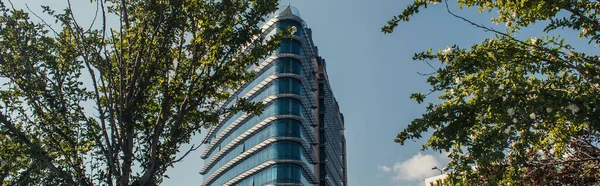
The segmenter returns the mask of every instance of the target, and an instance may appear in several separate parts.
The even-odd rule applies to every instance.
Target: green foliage
[[[460,7],[476,7],[481,11],[498,11],[498,16],[492,19],[492,23],[505,23],[507,31],[498,31],[472,22],[448,10],[449,14],[482,29],[496,33],[495,38],[489,38],[468,48],[453,46],[437,52],[428,51],[416,54],[412,59],[425,61],[438,60],[442,66],[426,80],[431,86],[431,92],[440,92],[440,104],[429,104],[426,113],[411,122],[408,127],[398,134],[395,141],[402,144],[407,140],[421,138],[424,132],[434,131],[423,148],[448,153],[450,161],[446,169],[451,175],[447,181],[452,185],[588,185],[597,184],[600,177],[600,124],[600,63],[597,54],[580,52],[559,36],[552,36],[547,33],[557,29],[570,29],[579,31],[579,37],[588,40],[592,44],[600,44],[600,19],[597,14],[600,10],[600,3],[596,1],[555,0],[551,1],[531,0],[508,1],[504,0],[457,0]],[[390,34],[400,21],[406,21],[430,3],[442,2],[438,0],[416,0],[399,15],[393,18],[381,31]],[[521,40],[516,39],[517,31],[533,24],[545,24],[544,32],[548,35]],[[419,93],[410,96],[419,103],[424,102],[425,94]]]
[[[34,22],[25,11],[16,9],[0,0],[0,82],[5,82],[0,88],[0,181],[5,185],[155,185],[162,183],[165,171],[198,147],[194,145],[187,152],[178,153],[181,145],[190,142],[190,138],[203,129],[219,122],[220,115],[241,111],[260,114],[263,104],[240,100],[233,107],[225,108],[220,106],[236,88],[253,78],[255,74],[246,71],[247,66],[257,63],[278,47],[280,41],[289,32],[282,32],[265,43],[259,25],[277,8],[278,0],[217,0],[129,1],[117,0],[93,1],[99,8],[96,24],[100,24],[99,29],[85,28],[75,21],[70,6],[59,13],[43,5],[44,12],[54,18],[61,30],[54,30],[44,22]],[[108,28],[107,17],[118,17],[120,28]]]

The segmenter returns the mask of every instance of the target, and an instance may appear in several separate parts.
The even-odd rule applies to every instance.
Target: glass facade
[[[319,58],[310,35],[311,31],[301,19],[297,10],[291,7],[287,7],[274,17],[265,34],[279,31],[295,26],[294,38],[282,40],[279,48],[268,61],[262,61],[261,66],[253,65],[247,69],[257,71],[256,77],[238,89],[222,107],[231,107],[239,97],[245,97],[252,101],[266,103],[263,111],[259,116],[240,112],[225,116],[222,121],[208,133],[208,145],[202,156],[206,161],[200,172],[204,177],[203,185],[212,185],[216,186],[227,185],[257,186],[262,185],[325,185],[346,186],[345,142],[343,134],[343,121],[339,119],[341,115],[329,86],[323,63],[313,60]]]
[[[240,186],[250,186],[267,185],[271,184],[275,185],[280,184],[285,185],[289,184],[293,184],[312,185],[305,178],[301,176],[302,167],[296,164],[292,164],[282,163],[269,167],[262,171],[251,176],[236,184]]]

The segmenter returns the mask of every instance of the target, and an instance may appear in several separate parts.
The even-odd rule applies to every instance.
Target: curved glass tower
[[[312,41],[311,31],[306,25],[295,8],[288,6],[277,14],[264,25],[265,35],[272,34],[289,27],[295,27],[296,31],[291,39],[282,41],[279,50],[259,64],[247,68],[257,73],[255,79],[240,87],[223,106],[231,106],[237,98],[243,97],[256,102],[262,102],[266,105],[261,116],[242,112],[231,114],[210,130],[206,149],[201,156],[206,162],[200,173],[204,175],[203,186],[239,185],[248,186],[271,185],[322,185],[343,186],[347,185],[345,144],[343,115],[339,111],[338,105],[330,88],[324,60],[318,56],[318,51]]]

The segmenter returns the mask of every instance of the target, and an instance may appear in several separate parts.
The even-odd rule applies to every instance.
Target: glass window
[[[320,144],[324,144],[325,143],[325,139],[324,130],[320,130],[319,133],[319,140]]]
[[[325,92],[324,85],[323,83],[319,83],[319,96],[325,96]]]
[[[238,186],[256,185],[279,184],[307,184],[306,179],[302,175],[302,167],[296,164],[283,163],[285,164],[279,164],[273,165],[241,181],[236,184]]]
[[[325,111],[325,107],[324,100],[325,99],[321,98],[319,100],[319,110],[320,112],[324,112]]]
[[[285,77],[277,80],[278,90],[279,88],[278,93],[291,93],[299,95],[301,94],[301,85],[302,87],[301,81],[295,78]]]
[[[290,73],[301,74],[301,68],[302,70],[301,62],[295,58],[283,57],[284,58],[279,58],[277,59],[276,68],[277,72],[282,73]]]
[[[282,40],[280,44],[279,53],[289,53],[301,55],[302,53],[301,49],[302,45],[299,41],[292,39],[284,39],[286,40]]]
[[[325,125],[324,115],[325,114],[319,114],[319,125],[323,130]]]
[[[294,98],[290,98],[286,97],[287,98],[281,98],[276,100],[275,102],[276,108],[276,112],[277,114],[286,115],[300,115],[300,110],[302,105],[301,101]]]

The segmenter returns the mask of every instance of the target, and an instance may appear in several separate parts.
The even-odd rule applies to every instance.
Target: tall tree
[[[391,33],[400,22],[407,21],[420,11],[434,4],[445,6],[448,14],[478,28],[495,33],[495,37],[489,38],[466,49],[455,45],[436,52],[430,50],[414,55],[413,60],[440,61],[439,68],[426,80],[432,87],[429,93],[415,93],[410,96],[419,103],[423,103],[427,95],[438,91],[440,104],[429,103],[425,114],[414,120],[398,134],[395,141],[403,145],[406,140],[419,139],[428,131],[434,132],[422,148],[448,152],[450,161],[446,169],[451,174],[448,183],[455,185],[586,185],[600,184],[600,166],[600,62],[596,53],[585,53],[578,50],[561,37],[550,31],[573,30],[579,33],[579,39],[589,40],[590,48],[600,44],[600,2],[585,0],[458,0],[459,8],[477,7],[480,12],[498,12],[490,22],[506,25],[507,29],[500,31],[478,24],[451,11],[447,0],[416,0],[399,15],[392,18],[381,30],[385,33]],[[541,36],[518,40],[518,31],[533,24],[545,25]]]
[[[177,0],[161,1],[109,0],[89,1],[97,5],[95,26],[85,27],[74,18],[71,4],[59,13],[43,5],[44,13],[55,19],[57,29],[53,29],[46,20],[32,21],[30,14],[40,18],[37,14],[14,8],[11,1],[0,0],[0,79],[3,83],[0,88],[0,180],[2,185],[158,185],[166,176],[164,172],[200,146],[198,144],[180,153],[181,144],[190,143],[190,138],[202,129],[218,122],[221,115],[241,111],[260,113],[263,105],[242,99],[231,107],[225,108],[219,105],[241,84],[253,78],[254,74],[246,71],[247,66],[257,63],[278,47],[278,41],[289,32],[280,33],[265,42],[260,25],[276,10],[278,0]],[[118,25],[114,30],[107,25]],[[115,24],[108,20],[119,20]]]

